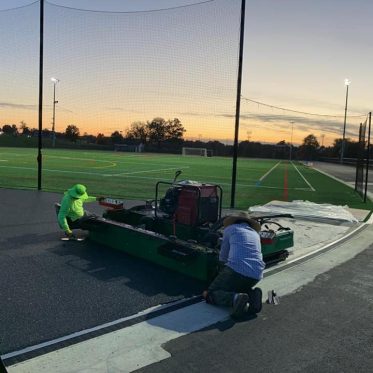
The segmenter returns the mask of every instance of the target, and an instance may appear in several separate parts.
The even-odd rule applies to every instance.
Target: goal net
[[[207,157],[208,155],[208,150],[205,148],[197,148],[183,147],[182,150],[182,155],[185,156],[203,156]]]

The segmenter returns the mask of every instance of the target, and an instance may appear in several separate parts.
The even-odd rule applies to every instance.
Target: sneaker
[[[249,294],[249,309],[248,311],[256,314],[260,312],[262,308],[262,290],[259,288],[254,288]]]
[[[248,294],[244,293],[236,293],[234,297],[233,306],[233,310],[231,314],[232,318],[238,318],[242,316],[243,316],[246,311],[247,304],[249,300],[249,298]]]

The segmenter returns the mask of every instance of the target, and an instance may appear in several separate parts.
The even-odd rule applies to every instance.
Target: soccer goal
[[[198,148],[182,147],[182,155],[185,156],[203,156],[207,157],[208,155],[208,150],[205,148]]]

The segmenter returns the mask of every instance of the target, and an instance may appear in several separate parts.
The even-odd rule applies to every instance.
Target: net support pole
[[[366,202],[367,196],[367,192],[368,180],[369,172],[370,154],[370,143],[371,125],[371,112],[369,112],[368,129],[367,149],[366,168],[365,187],[364,198],[364,202]]]
[[[236,181],[237,167],[238,145],[239,126],[240,120],[240,108],[241,94],[242,72],[243,54],[244,38],[245,10],[246,0],[242,0],[241,7],[240,37],[239,58],[238,72],[237,85],[236,108],[235,125],[234,142],[233,147],[233,161],[232,170],[231,193],[231,199],[230,208],[235,208],[235,197]]]
[[[37,157],[38,167],[38,190],[42,190],[42,131],[43,127],[42,118],[43,92],[43,47],[44,25],[44,0],[40,0],[40,29],[39,52],[39,96],[38,119],[38,153]]]
[[[358,180],[360,161],[359,163],[360,155],[360,150],[362,139],[362,123],[360,123],[359,130],[359,137],[358,148],[358,152],[356,162],[356,168],[355,185],[355,191],[358,192]]]

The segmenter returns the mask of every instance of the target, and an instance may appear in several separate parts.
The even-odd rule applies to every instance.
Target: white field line
[[[44,155],[43,159],[44,158],[54,158],[68,160],[73,160],[90,161],[96,162],[115,163],[112,161],[104,160],[100,160],[92,158],[79,158],[63,156],[56,156],[48,155]]]
[[[263,181],[275,168],[282,162],[280,161],[275,165],[268,171],[259,179],[259,182]]]
[[[45,155],[44,158],[54,158],[66,160],[75,160],[84,161],[104,163],[109,163],[109,165],[101,166],[90,166],[90,168],[105,168],[116,167],[117,165],[115,162],[107,160],[101,160],[89,158],[78,158],[62,156],[53,156]]]
[[[7,155],[7,156],[11,155],[13,158],[13,156],[20,157],[28,157],[32,154],[26,154],[16,153],[12,153],[10,154],[6,152],[0,152],[0,155]]]
[[[58,156],[45,154],[42,158],[53,158],[60,159],[77,160],[88,161],[103,162],[121,164],[133,164],[134,162],[133,160],[117,159],[119,158],[111,159],[105,159],[97,160],[94,158],[80,158],[64,156]],[[154,165],[159,166],[159,163],[142,162],[138,162],[136,159],[136,165]],[[30,157],[31,155],[30,154],[12,153],[11,156],[26,157]],[[140,158],[146,158],[146,156],[142,155],[128,155],[124,157],[127,158],[131,158],[135,157]],[[9,153],[1,152],[0,151],[0,156],[5,155],[9,156]],[[165,165],[168,166],[172,166],[171,164]],[[89,153],[85,153],[83,154],[87,154]]]
[[[43,167],[43,171],[54,173],[61,173],[76,174],[91,175],[100,177],[104,177],[117,176],[115,177],[124,176],[131,178],[143,179],[152,180],[161,180],[157,177],[136,176],[139,174],[131,175],[137,172],[132,173],[122,174],[104,174],[96,172],[80,171],[54,170],[56,169],[44,169]],[[37,168],[26,167],[6,166],[0,166],[0,168],[4,168],[19,169],[37,171]],[[235,184],[240,187],[251,188],[255,188],[259,187],[255,184]],[[260,188],[271,189],[278,189],[282,190],[282,188],[271,186],[265,186],[261,185]],[[310,188],[288,188],[288,190],[303,190],[307,191]],[[179,169],[183,170],[184,169],[189,168],[189,166],[185,166],[187,167],[180,168],[160,169],[163,170],[175,170]],[[217,182],[216,184],[222,185],[231,186],[231,183]],[[159,170],[148,170],[144,171],[137,171],[143,173],[148,172],[161,171]],[[211,181],[211,183],[215,183],[214,181]]]
[[[351,188],[354,188],[354,182],[349,182],[343,181],[343,180],[336,177],[322,170],[317,168],[317,167],[313,166],[312,168],[320,173],[341,183]]]
[[[308,181],[299,170],[295,165],[293,162],[291,162],[293,166],[299,174],[310,188],[312,192],[313,191],[316,191]]]
[[[131,173],[113,174],[106,174],[84,171],[75,171],[63,170],[49,169],[43,168],[43,172],[44,171],[55,173],[81,174],[82,174],[107,177],[114,176],[127,176],[131,177],[132,174],[144,173],[155,172],[171,170],[176,170],[189,168],[189,166],[187,166],[182,168],[176,167],[165,169],[156,169],[140,171],[136,171]],[[26,170],[37,171],[37,168],[29,167],[6,166],[0,166],[0,168],[19,169]],[[151,179],[155,179],[154,177],[152,178],[148,178]]]
[[[134,164],[134,160],[128,160],[128,161],[120,159],[104,159],[98,160],[90,158],[79,158],[63,156],[54,156],[46,155],[43,157],[49,158],[66,159],[73,160],[92,161],[103,162],[119,164]],[[159,166],[159,163],[142,162],[138,162],[136,159],[136,165],[154,165]],[[125,158],[133,157],[137,157],[135,156],[128,156]],[[167,165],[166,163],[166,166],[173,166],[171,165]],[[136,156],[139,157],[141,156]]]
[[[178,170],[181,168],[179,167],[170,167],[172,168],[155,169],[139,171],[130,172],[126,172],[114,174],[104,175],[105,176],[116,176],[129,175],[141,173],[146,173],[162,171]],[[182,168],[185,169],[190,167],[188,166],[186,166]]]
[[[243,184],[238,183],[236,186],[248,188],[258,188],[258,183],[254,184]],[[272,186],[268,186],[260,185],[260,188],[263,189],[274,189],[283,190],[283,187]],[[307,191],[311,190],[307,187],[308,188],[301,188],[295,187],[297,188],[288,188],[288,190],[300,190]],[[218,184],[222,186],[222,185],[231,186],[231,184],[229,183],[219,182],[221,183],[216,183]]]
[[[103,174],[91,172],[83,171],[73,171],[63,170],[47,169],[43,168],[43,171],[60,173],[79,174],[83,174],[100,176],[104,176]],[[26,170],[37,171],[37,168],[31,167],[25,167],[7,166],[0,166],[0,168],[17,169]]]

